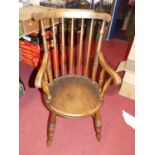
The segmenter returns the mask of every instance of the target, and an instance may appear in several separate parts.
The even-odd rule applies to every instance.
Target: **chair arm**
[[[121,84],[121,79],[118,73],[107,64],[102,53],[100,51],[99,53],[99,61],[101,65],[105,70],[111,77],[113,80],[115,85],[117,85]]]
[[[38,71],[37,75],[35,79],[35,87],[40,88],[42,88],[42,80],[44,73],[45,72],[48,61],[48,53],[44,53],[43,58],[41,65],[41,66]]]

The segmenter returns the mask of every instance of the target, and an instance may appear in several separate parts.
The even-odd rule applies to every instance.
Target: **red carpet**
[[[118,95],[119,87],[112,88],[110,87],[105,96],[104,104],[101,110],[102,120],[103,125],[102,128],[102,138],[101,142],[97,142],[94,129],[93,124],[91,117],[80,119],[70,119],[59,117],[57,117],[57,122],[53,143],[51,148],[46,148],[46,131],[47,127],[48,111],[42,103],[41,101],[40,94],[38,90],[34,88],[29,88],[28,83],[33,68],[27,65],[20,63],[20,76],[23,81],[25,85],[26,89],[25,95],[20,98],[20,155],[134,155],[134,135],[135,133],[133,128],[126,124],[123,118],[122,113],[123,110],[129,113],[134,116],[134,101],[124,97]],[[118,63],[126,58],[128,46],[129,46],[128,42],[119,40],[114,38],[112,41],[104,43],[103,48],[103,52],[109,63],[115,68],[118,64]]]

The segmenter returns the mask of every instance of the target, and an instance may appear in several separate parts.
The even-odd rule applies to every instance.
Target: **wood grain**
[[[98,41],[98,46],[97,47],[95,56],[94,61],[92,75],[92,80],[95,81],[96,80],[96,76],[99,62],[98,57],[99,53],[101,50],[101,44],[104,32],[105,21],[103,19],[100,31],[100,33]]]
[[[102,140],[101,139],[101,127],[102,125],[101,120],[100,109],[102,105],[105,93],[112,81],[114,81],[114,84],[120,84],[121,82],[120,76],[116,72],[116,71],[107,64],[101,51],[101,47],[104,33],[105,29],[105,23],[111,20],[110,15],[103,13],[97,13],[93,11],[88,10],[74,9],[54,9],[48,8],[48,10],[39,13],[39,12],[33,15],[35,20],[41,20],[41,27],[43,39],[44,51],[43,60],[35,81],[35,86],[38,88],[43,88],[44,97],[45,103],[48,108],[51,112],[49,120],[48,137],[47,144],[50,145],[52,141],[52,138],[54,133],[54,129],[56,122],[56,115],[74,118],[88,116],[94,116],[96,135],[98,141]],[[50,66],[51,61],[49,57],[49,53],[47,48],[47,44],[45,36],[45,32],[43,22],[46,18],[52,19],[52,27],[54,46],[52,62],[54,61],[54,67]],[[83,48],[84,44],[83,43],[84,23],[85,19],[91,19],[89,36],[88,47],[86,54],[85,67],[83,76],[81,72],[82,58],[84,54]],[[93,66],[89,65],[90,61],[92,36],[93,36],[94,20],[99,20],[101,23],[99,31],[100,31],[99,37],[97,41],[97,48],[93,50],[95,50],[95,54]],[[59,74],[58,57],[58,51],[56,39],[55,24],[55,19],[60,18],[62,22],[61,27],[61,48],[61,65],[60,63],[61,70],[61,74]],[[79,48],[77,52],[77,68],[76,75],[74,74],[75,66],[74,53],[74,45],[78,46],[75,42],[74,29],[76,29],[74,22],[75,18],[77,18],[81,20],[80,36],[79,43]],[[69,44],[67,48],[67,55],[65,51],[66,47],[65,42],[65,27],[64,20],[71,21],[70,32],[67,39],[69,39]],[[65,56],[69,56],[66,58],[69,70],[68,75],[65,75],[65,71],[66,63]],[[99,82],[97,82],[97,71],[99,71],[101,66],[101,71],[99,77]],[[110,76],[106,82],[104,78],[106,73]],[[92,71],[90,76],[88,72],[89,68]],[[52,76],[52,69],[54,69],[54,76]]]
[[[52,110],[53,110],[59,115],[66,117],[77,117],[90,116],[94,114],[101,106],[102,105],[102,101],[100,99],[100,92],[99,87],[97,83],[92,84],[91,80],[82,76],[77,75],[71,76],[73,75],[65,75],[67,76],[60,77],[54,80],[54,84],[49,86],[49,89],[52,95],[51,104],[49,105],[50,104],[46,105]]]
[[[81,66],[82,58],[82,54],[83,40],[84,26],[84,20],[82,17],[81,26],[80,39],[79,51],[78,55],[77,66],[77,74],[80,75],[81,75],[81,70],[82,70]]]
[[[104,81],[105,71],[103,68],[100,73],[99,82],[100,87],[102,87]]]
[[[99,60],[101,65],[105,70],[112,78],[114,82],[115,85],[117,85],[121,84],[121,79],[118,73],[113,69],[111,69],[113,68],[109,66],[106,62],[102,53],[99,53]]]
[[[84,74],[86,76],[88,76],[88,70],[90,58],[90,54],[92,39],[93,31],[93,27],[94,19],[91,19],[91,22],[89,36],[88,47],[86,59],[85,69]]]
[[[47,141],[47,147],[50,147],[52,143],[52,141],[54,134],[56,123],[56,114],[52,111],[51,113],[50,111],[49,118],[48,127],[48,131],[47,136],[48,134]]]
[[[62,30],[62,46],[61,44],[62,48],[61,53],[62,51],[61,55],[62,53],[62,59],[61,60],[62,64],[61,69],[61,74],[64,75],[65,75],[65,70],[66,66],[65,61],[65,41],[64,28],[64,18],[62,18],[62,28],[61,26]]]
[[[52,18],[50,17],[57,18],[78,18],[95,19],[103,19],[107,22],[109,22],[111,20],[111,16],[109,14],[105,13],[97,13],[91,10],[81,9],[61,9],[49,8],[48,11],[46,11],[34,14],[33,17],[35,20],[39,20],[45,18]]]
[[[53,76],[52,71],[51,58],[49,56],[48,60],[47,69],[47,75],[49,83],[51,83],[52,85],[53,81]]]
[[[74,60],[74,20],[72,17],[71,22],[71,35],[70,39],[71,37],[70,44],[70,49],[69,62],[69,74],[73,74]]]
[[[58,54],[56,42],[56,38],[55,25],[54,18],[52,18],[52,26],[53,38],[54,52],[54,74],[56,78],[59,76],[59,72],[58,63]]]
[[[47,66],[49,57],[48,55],[48,51],[46,39],[45,34],[44,25],[42,20],[40,20],[41,28],[42,35],[44,47],[44,53],[43,58],[40,69],[39,70],[35,79],[35,87],[40,88],[42,88],[42,82],[41,84],[43,76],[45,71],[46,71]]]

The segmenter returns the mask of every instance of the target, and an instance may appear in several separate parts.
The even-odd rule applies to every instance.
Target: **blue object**
[[[113,36],[115,28],[117,18],[118,14],[119,7],[120,3],[120,0],[115,0],[114,9],[113,10],[112,17],[110,25],[108,34],[107,38],[108,40],[113,38]]]

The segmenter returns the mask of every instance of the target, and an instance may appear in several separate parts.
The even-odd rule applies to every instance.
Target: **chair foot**
[[[101,141],[101,132],[102,124],[100,112],[98,111],[94,116],[94,123],[95,127],[96,135],[98,141]]]
[[[101,135],[96,135],[97,139],[97,141],[99,141],[100,143],[101,139]]]
[[[47,140],[47,147],[50,147],[52,144],[52,140]]]
[[[49,121],[47,135],[47,147],[50,147],[52,143],[52,140],[54,133],[56,122],[56,114],[54,112],[50,112],[49,117]]]

